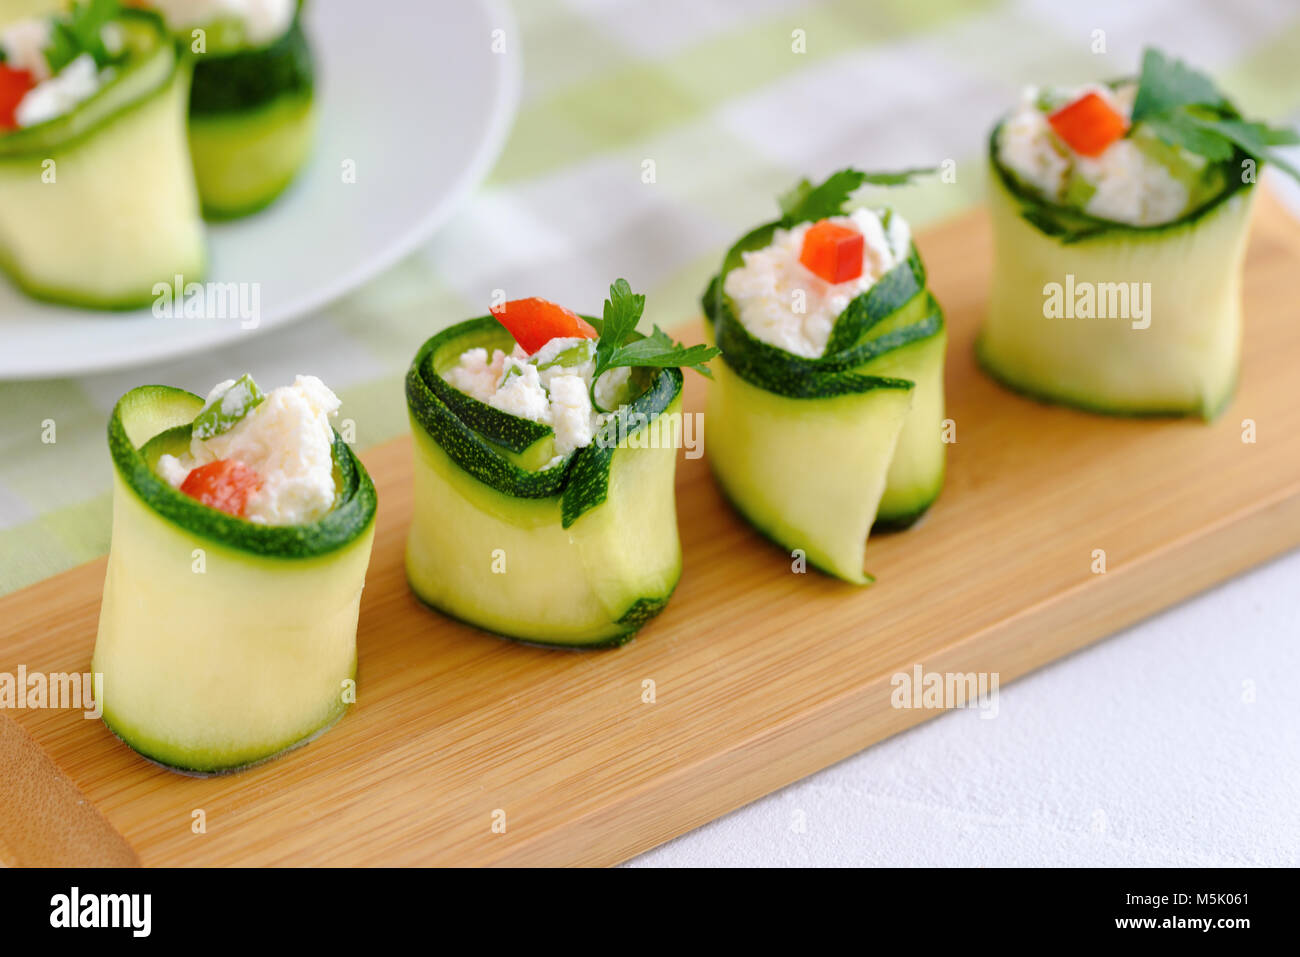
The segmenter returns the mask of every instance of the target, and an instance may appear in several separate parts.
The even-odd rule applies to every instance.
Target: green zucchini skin
[[[192,418],[202,406],[202,398],[167,386],[143,386],[126,393],[116,405],[108,425],[108,444],[115,468],[131,490],[159,516],[212,543],[256,555],[282,559],[316,558],[351,544],[373,521],[378,506],[374,485],[363,465],[339,435],[335,434],[333,454],[340,481],[339,500],[332,510],[316,522],[297,526],[258,525],[202,505],[172,486],[155,473],[127,425],[143,409],[162,401],[183,408],[193,406]],[[140,440],[142,444],[160,433],[189,422],[175,422]]]
[[[676,526],[673,480],[680,429],[683,376],[679,369],[658,370],[645,393],[628,405],[627,412],[657,415],[673,429],[670,442],[643,448],[645,423],[634,420],[620,432],[615,421],[605,434],[608,449],[595,442],[546,470],[553,448],[553,432],[546,426],[509,416],[454,389],[440,375],[467,348],[509,348],[513,341],[492,315],[458,324],[430,338],[416,354],[407,375],[407,400],[416,450],[415,512],[407,544],[407,578],[418,599],[446,615],[499,636],[536,645],[590,649],[622,646],[665,607],[681,575],[681,552]],[[493,554],[508,562],[504,575],[493,573]]]
[[[206,251],[193,174],[184,139],[183,110],[190,82],[190,64],[179,59],[159,17],[146,11],[124,10],[119,21],[127,30],[135,51],[112,81],[68,113],[32,127],[0,135],[0,267],[28,296],[48,302],[105,310],[137,309],[155,301],[154,285],[181,275],[188,281],[201,281],[206,271]],[[47,172],[56,177],[53,183],[43,180]]]
[[[916,249],[849,305],[837,322],[822,358],[798,357],[750,335],[723,290],[726,273],[742,264],[742,253],[768,245],[781,222],[770,222],[753,229],[728,250],[721,270],[710,282],[701,300],[712,339],[721,350],[720,371],[709,386],[710,464],[726,498],[763,536],[789,550],[800,549],[814,568],[859,585],[875,580],[861,569],[863,550],[869,530],[907,527],[920,519],[938,497],[944,481],[945,451],[941,438],[943,411],[943,370],[947,334],[942,309],[927,288],[925,268]],[[806,493],[825,502],[829,510],[844,509],[845,522],[823,521],[817,506],[806,511],[800,525],[792,524],[783,504]],[[802,452],[823,465],[818,475],[789,468],[778,450],[815,434],[822,436]],[[835,481],[828,466],[850,461],[865,472],[860,491]],[[907,407],[900,412],[894,393],[907,394]],[[744,433],[747,443],[733,442],[727,432]],[[863,435],[869,433],[877,449],[863,448]],[[862,500],[869,500],[869,514],[859,514]],[[746,395],[742,402],[727,393]],[[801,416],[809,428],[798,429]]]
[[[1237,193],[1253,191],[1254,184],[1245,182],[1239,177],[1227,176],[1223,191],[1177,218],[1166,223],[1141,226],[1101,219],[1069,206],[1046,201],[1018,181],[1014,174],[1002,166],[997,156],[997,142],[1003,123],[999,122],[991,131],[988,141],[989,174],[1019,205],[1021,217],[1045,235],[1057,235],[1056,230],[1047,224],[1049,219],[1072,222],[1073,228],[1069,236],[1061,239],[1062,244],[1069,245],[1083,241],[1116,240],[1137,237],[1155,238],[1165,234],[1176,236],[1199,221]],[[1237,166],[1245,154],[1238,151],[1232,159],[1224,162],[1227,167]]]
[[[1093,413],[1134,417],[1196,416],[1210,422],[1230,403],[1238,379],[1242,317],[1240,279],[1255,186],[1232,176],[1218,196],[1170,223],[1142,227],[1103,221],[1066,209],[1079,223],[1076,233],[1058,235],[1041,224],[1059,222],[1063,208],[1042,202],[1001,166],[996,153],[999,124],[989,138],[990,204],[994,227],[995,266],[988,313],[976,342],[976,359],[989,376],[1020,395]],[[1068,273],[1076,284],[1150,282],[1149,329],[1133,329],[1127,318],[1051,319],[1044,315],[1045,286],[1064,283]]]
[[[675,588],[675,584],[664,597],[638,599],[615,624],[623,629],[604,639],[598,638],[579,644],[518,636],[484,628],[475,621],[468,618],[461,617],[444,606],[430,602],[415,592],[415,597],[422,605],[469,628],[495,638],[500,638],[522,645],[550,650],[591,651],[611,650],[624,646],[635,639],[639,630],[665,608]]]
[[[453,387],[443,378],[442,373],[455,364],[464,351],[477,347],[509,353],[514,345],[513,339],[495,318],[488,316],[464,322],[430,339],[417,357],[419,365],[418,382],[407,382],[408,401],[418,401],[425,387],[445,406],[455,419],[483,438],[516,453],[521,453],[554,434],[550,426],[514,416],[481,402]]]
[[[227,220],[250,215],[272,204],[291,184],[309,156],[315,127],[315,67],[301,20],[301,4],[287,32],[267,46],[216,51],[193,55],[194,69],[189,112],[189,139],[204,216],[211,220]]]
[[[296,528],[260,526],[208,508],[188,498],[152,473],[158,454],[186,448],[189,425],[204,400],[183,390],[147,385],[127,393],[115,407],[109,426],[110,453],[114,462],[113,534],[92,668],[104,676],[103,717],[110,730],[147,759],[183,773],[206,775],[241,770],[306,743],[338,720],[347,709],[346,685],[356,679],[356,617],[374,534],[375,492],[365,469],[337,435],[334,448],[338,497],[334,510],[319,521]]]
[[[497,410],[462,393],[455,400],[456,412],[440,397],[453,390],[434,369],[435,359],[446,357],[450,349],[471,348],[470,342],[497,342],[493,331],[501,326],[492,316],[485,316],[456,325],[430,338],[421,348],[406,375],[406,397],[411,417],[449,456],[458,466],[479,481],[505,495],[518,498],[548,498],[562,494],[572,460],[541,472],[522,467],[504,452],[523,448],[524,435],[534,432],[522,423],[514,435],[498,445],[477,430],[481,423],[498,435],[505,426]],[[546,435],[552,431],[544,426]]]
[[[244,112],[263,107],[283,97],[310,99],[314,94],[315,74],[313,58],[303,29],[300,8],[286,33],[267,46],[193,54],[196,60],[190,102],[191,117]]]

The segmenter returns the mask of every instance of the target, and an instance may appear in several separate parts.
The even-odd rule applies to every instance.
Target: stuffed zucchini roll
[[[634,331],[645,301],[621,279],[612,285],[602,318],[582,317],[543,299],[508,301],[488,316],[460,323],[426,341],[408,371],[406,391],[415,444],[415,500],[406,558],[409,581],[418,598],[449,615],[507,637],[542,644],[589,647],[622,644],[666,605],[681,573],[681,553],[676,524],[674,477],[681,426],[683,366],[706,372],[703,364],[716,350],[674,343],[658,328],[648,337]]]
[[[180,389],[150,385],[127,392],[114,409],[107,434],[115,469],[112,541],[92,670],[104,675],[103,716],[110,729],[138,752],[165,766],[200,774],[232,770],[264,760],[311,738],[338,718],[354,698],[358,607],[375,529],[376,492],[363,466],[329,424],[340,402],[320,380],[308,375],[264,395],[248,375],[217,385],[206,400]]]
[[[301,24],[301,0],[151,0],[151,5],[160,10],[181,45],[194,57],[194,73],[189,105],[189,141],[203,212],[209,219],[228,219],[250,214],[272,203],[292,182],[309,154],[314,127],[314,73],[311,53]]]
[[[938,496],[944,479],[943,378],[946,331],[941,308],[926,288],[925,272],[905,220],[891,208],[847,208],[850,195],[864,184],[904,183],[913,173],[873,174],[844,169],[814,189],[806,180],[782,200],[782,218],[755,228],[732,247],[702,300],[720,356],[707,402],[708,460],[725,494],[752,525],[784,548],[801,551],[812,565],[855,584],[872,581],[864,571],[865,543],[872,527],[903,527],[916,521]]]
[[[991,196],[996,261],[988,315],[977,345],[981,362],[992,375],[1014,389],[1048,400],[1106,413],[1215,415],[1229,401],[1238,373],[1241,332],[1240,276],[1259,165],[1274,159],[1272,146],[1295,141],[1294,134],[1246,121],[1206,76],[1149,48],[1138,79],[1066,89],[1027,89],[1018,108],[994,128],[990,141]]]
[[[84,0],[63,13],[15,21],[0,29],[0,265],[25,292],[38,298],[98,308],[133,308],[152,302],[155,282],[171,282],[178,273],[190,281],[201,280],[204,267],[203,236],[183,120],[190,77],[160,19],[152,13],[121,9],[115,0]]]

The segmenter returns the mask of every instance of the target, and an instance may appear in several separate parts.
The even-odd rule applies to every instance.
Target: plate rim
[[[38,381],[114,372],[165,362],[210,349],[221,349],[271,331],[282,329],[350,293],[415,251],[447,223],[487,178],[504,149],[518,111],[522,90],[522,47],[516,41],[501,55],[500,82],[490,110],[490,123],[472,159],[461,170],[454,183],[441,200],[428,209],[415,223],[403,230],[370,259],[326,281],[294,302],[270,323],[262,322],[255,329],[240,330],[240,335],[209,341],[178,339],[140,358],[126,354],[110,358],[98,358],[92,353],[55,364],[57,353],[39,365],[11,368],[0,365],[0,382]],[[518,37],[517,24],[512,8],[503,0],[477,0],[477,6],[511,36]]]

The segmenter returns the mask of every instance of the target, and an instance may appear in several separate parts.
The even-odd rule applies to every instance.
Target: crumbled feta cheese
[[[0,30],[0,48],[4,51],[6,64],[13,69],[29,72],[38,84],[50,78],[51,72],[44,51],[51,44],[52,22],[49,18],[37,17],[17,21]]]
[[[164,454],[159,457],[157,464],[158,475],[174,487],[179,488],[188,476],[191,468],[182,464],[180,458],[168,454]]]
[[[578,375],[567,374],[557,376],[550,381],[550,404],[551,422],[555,435],[555,454],[562,456],[575,449],[591,445],[596,425],[589,393],[589,379]]]
[[[20,127],[30,127],[62,115],[78,104],[94,95],[100,87],[99,76],[94,58],[89,53],[82,53],[55,75],[39,83],[25,94],[15,110],[15,120]]]
[[[1062,202],[1071,178],[1075,173],[1094,189],[1083,208],[1088,214],[1113,221],[1139,225],[1152,225],[1173,220],[1184,212],[1190,200],[1190,190],[1161,163],[1146,154],[1130,137],[1117,140],[1096,158],[1079,155],[1053,132],[1046,112],[1039,108],[1040,90],[1027,87],[1015,112],[1004,123],[999,134],[998,153],[1001,163],[1050,202]],[[1072,90],[1050,91],[1050,102],[1069,103],[1091,92],[1104,97],[1112,108],[1127,118],[1131,114],[1136,95],[1136,84],[1129,83],[1113,88],[1092,83]],[[1187,163],[1196,167],[1199,158],[1187,152]]]
[[[575,337],[552,339],[530,356],[517,346],[511,355],[495,349],[490,358],[485,348],[466,349],[457,362],[442,374],[445,380],[459,390],[502,411],[553,427],[556,454],[546,467],[561,463],[573,450],[589,446],[607,415],[597,412],[591,401],[591,384],[595,366],[595,340]],[[595,385],[596,400],[603,409],[614,409],[620,406],[633,370],[621,367],[605,371]]]
[[[323,516],[333,505],[336,494],[332,450],[334,437],[329,418],[337,414],[340,404],[338,397],[317,377],[299,375],[292,386],[280,387],[267,393],[264,400],[228,431],[205,440],[193,439],[188,453],[179,457],[161,455],[156,468],[161,478],[178,488],[193,468],[219,460],[231,459],[243,462],[257,473],[263,484],[250,496],[244,516],[253,522],[271,525],[293,525],[311,522]],[[229,380],[215,387],[209,397],[209,402],[231,385]]]
[[[0,30],[0,46],[7,66],[30,73],[36,85],[25,94],[14,109],[14,119],[19,127],[30,127],[61,116],[96,93],[112,76],[106,72],[101,74],[92,55],[83,53],[66,65],[56,74],[52,73],[45,51],[52,42],[53,19],[45,17],[35,17],[14,22]],[[103,34],[107,45],[114,35],[121,39],[121,28],[111,22],[104,27]]]
[[[888,247],[893,255],[895,262],[904,260],[909,255],[912,243],[912,236],[909,223],[900,214],[892,213],[885,231]]]
[[[537,366],[543,387],[549,389],[551,381],[556,377],[562,375],[576,375],[583,376],[589,381],[595,367],[595,340],[578,337],[563,338],[557,337],[549,341],[531,357],[531,361]]]
[[[486,402],[494,392],[504,370],[505,353],[495,349],[490,359],[485,348],[475,348],[466,351],[459,358],[458,364],[449,368],[444,374],[446,381],[454,387],[479,401]]]
[[[1186,185],[1175,178],[1165,166],[1147,157],[1133,140],[1120,139],[1096,158],[1078,156],[1076,163],[1079,173],[1097,189],[1085,206],[1085,211],[1091,215],[1110,220],[1138,225],[1146,225],[1167,222],[1178,217],[1188,206],[1189,191]]]
[[[537,366],[513,357],[506,357],[502,378],[495,392],[488,397],[487,403],[497,409],[519,417],[541,422],[546,420],[548,415],[548,399],[546,390],[542,386]]]
[[[837,318],[854,298],[871,288],[882,275],[907,257],[911,232],[902,217],[893,212],[887,234],[879,214],[863,207],[846,216],[830,218],[830,222],[854,229],[864,236],[863,270],[859,278],[840,283],[829,283],[805,267],[800,261],[804,238],[813,223],[802,223],[788,230],[777,229],[769,246],[742,254],[743,265],[728,272],[723,291],[734,301],[740,321],[754,337],[796,355],[811,358],[822,356]]]
[[[1069,149],[1056,136],[1047,119],[1047,115],[1036,106],[1037,90],[1031,87],[1026,89],[1019,107],[1003,124],[999,134],[998,148],[1000,161],[1024,182],[1035,188],[1047,199],[1054,202],[1060,200],[1064,193],[1070,168]]]
[[[160,11],[173,33],[197,27],[207,27],[219,21],[232,20],[243,24],[246,40],[252,44],[266,44],[283,35],[290,28],[296,9],[296,0],[152,0],[152,6]]]

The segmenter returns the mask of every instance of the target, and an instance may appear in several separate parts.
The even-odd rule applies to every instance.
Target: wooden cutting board
[[[627,648],[603,652],[546,651],[505,642],[456,624],[419,605],[406,589],[401,558],[410,505],[410,441],[399,439],[364,455],[380,493],[379,529],[361,611],[359,705],[318,741],[267,765],[233,776],[192,780],[141,760],[99,724],[70,711],[11,712],[148,864],[609,864],[635,855],[937,713],[892,708],[890,677],[901,671],[996,672],[1007,682],[1300,543],[1300,327],[1293,296],[1300,265],[1300,229],[1266,196],[1258,211],[1246,271],[1247,332],[1241,392],[1218,422],[1117,420],[1040,405],[1004,391],[975,370],[971,346],[988,288],[990,240],[986,215],[972,214],[925,233],[919,242],[952,330],[948,372],[949,411],[957,426],[945,492],[926,521],[908,532],[872,539],[867,563],[879,583],[862,590],[813,573],[793,574],[789,556],[752,533],[721,500],[703,460],[682,460],[677,481],[685,573],[670,607]],[[93,646],[104,563],[101,559],[0,600],[0,670],[84,671]],[[688,374],[687,408],[700,408],[704,382]],[[1107,571],[1094,574],[1094,549],[1105,549]],[[1246,418],[1254,420],[1257,442],[1241,441]],[[48,818],[33,807],[26,826],[44,827]],[[202,810],[207,830],[195,834],[195,812]]]

